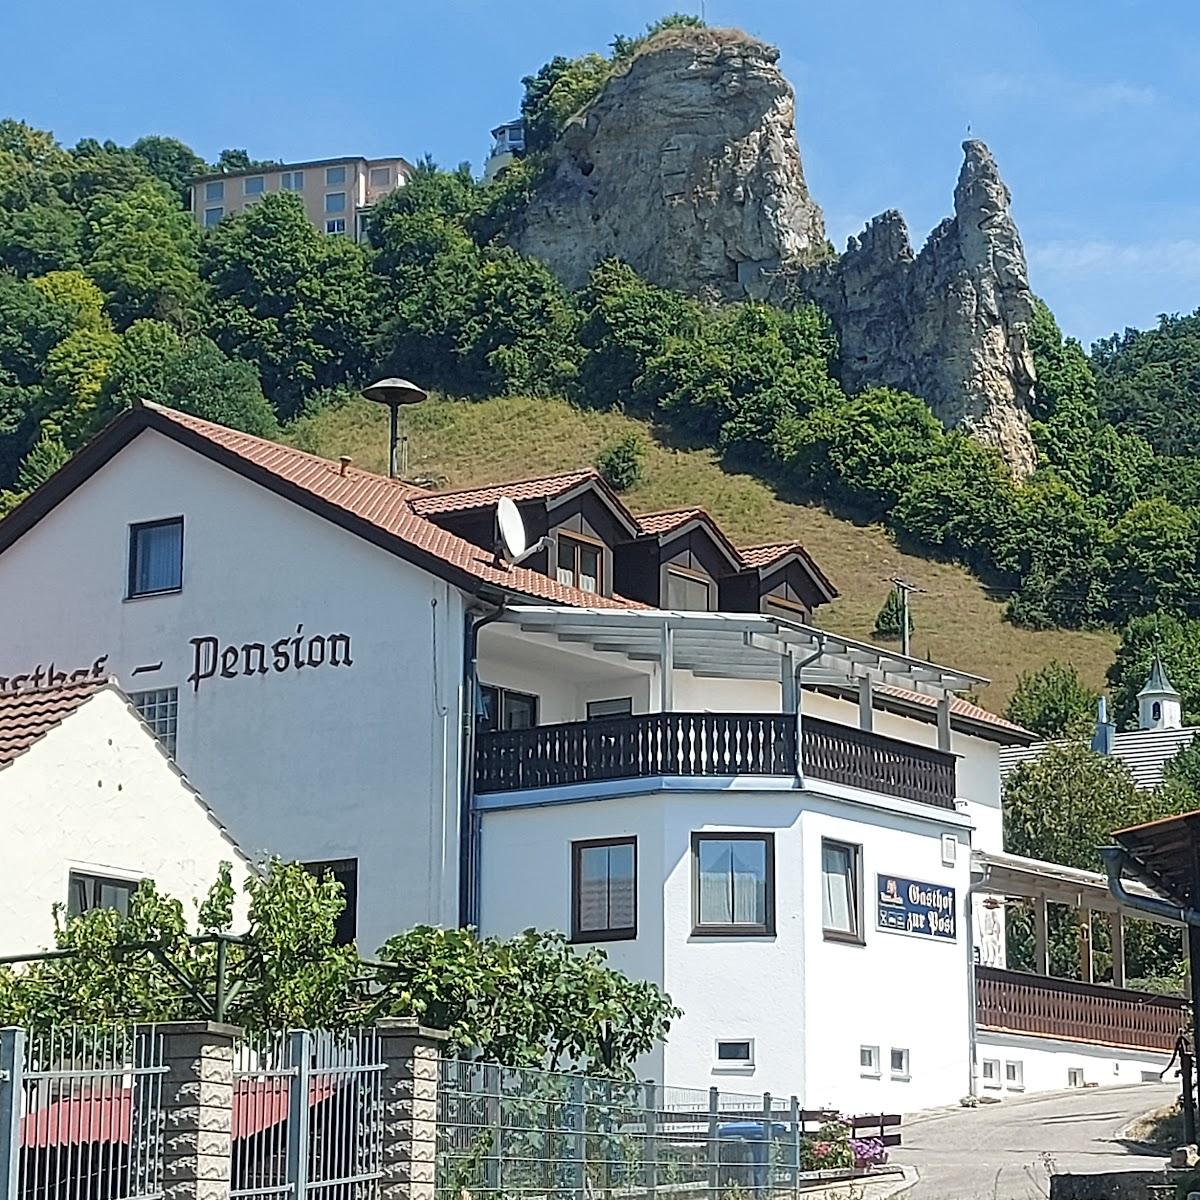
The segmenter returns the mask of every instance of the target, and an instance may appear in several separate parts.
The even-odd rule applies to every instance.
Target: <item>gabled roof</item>
[[[826,594],[830,601],[840,595],[836,587],[805,548],[799,541],[769,543],[738,548],[738,554],[749,568],[757,569],[761,572],[777,566],[791,556],[801,561],[808,569],[817,584]]]
[[[8,766],[98,692],[109,685],[106,679],[100,678],[54,687],[0,693],[0,768]]]
[[[707,515],[706,510],[699,506],[679,509],[637,514],[636,519],[640,531],[648,536],[671,531],[694,519]]]
[[[572,490],[585,481],[601,479],[594,469],[587,468],[533,479],[520,480],[509,483],[443,492],[431,492],[416,497],[412,503],[413,510],[423,515],[465,512],[492,507],[505,495],[516,503],[539,499],[555,498]]]
[[[336,463],[281,444],[227,428],[172,409],[150,404],[123,413],[0,523],[0,554],[145,429],[153,430],[322,517],[469,592],[489,591],[496,599],[505,593],[569,606],[618,608],[641,607],[630,600],[584,592],[528,568],[498,564],[492,554],[445,530],[415,511],[411,502],[430,493],[396,480]]]
[[[703,527],[734,570],[739,572],[744,566],[737,550],[719,525],[707,510],[701,507],[690,507],[638,515],[635,519],[639,529],[644,536],[656,536],[664,540],[671,535],[683,532],[693,526]]]
[[[1036,740],[1036,735],[1023,727],[956,695],[951,699],[950,708],[952,724],[957,717],[964,732],[975,732],[979,735],[1023,747]],[[932,716],[938,701],[930,695],[887,684],[877,684],[874,689],[877,696],[884,698],[892,698],[904,705],[929,710]]]

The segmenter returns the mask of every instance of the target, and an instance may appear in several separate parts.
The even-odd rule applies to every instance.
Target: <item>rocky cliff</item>
[[[519,250],[546,263],[569,287],[583,286],[592,267],[606,257],[622,257],[655,283],[718,299],[744,298],[763,276],[786,262],[806,262],[826,248],[821,210],[809,197],[795,135],[793,91],[777,67],[778,50],[731,30],[688,30],[664,32],[610,79],[597,98],[570,122],[550,151],[548,176],[518,224],[512,240]]]
[[[809,299],[826,310],[840,337],[842,383],[851,392],[876,384],[906,389],[924,398],[947,425],[964,427],[998,449],[1016,472],[1028,473],[1036,462],[1026,409],[1035,377],[1025,333],[1032,302],[1020,236],[1010,214],[1010,195],[985,144],[969,140],[954,199],[954,215],[938,225],[919,254],[914,254],[903,219],[894,210],[874,219],[839,258],[826,243],[821,210],[808,191],[795,135],[793,91],[779,70],[776,49],[734,30],[671,30],[659,35],[608,81],[598,96],[571,121],[549,152],[547,174],[512,232],[516,248],[546,263],[569,287],[582,287],[592,266],[606,257],[622,258],[655,283],[716,300],[769,299],[781,304]]]
[[[774,281],[773,298],[782,301],[802,296],[824,308],[840,338],[840,380],[851,393],[871,384],[906,389],[924,398],[947,426],[966,428],[999,451],[1017,474],[1028,474],[1037,463],[1026,410],[1036,378],[1026,332],[1033,303],[1021,240],[1010,210],[1010,194],[986,145],[976,140],[964,143],[965,158],[954,194],[954,215],[937,226],[919,254],[914,255],[902,216],[893,210],[875,218],[836,261],[788,272]]]

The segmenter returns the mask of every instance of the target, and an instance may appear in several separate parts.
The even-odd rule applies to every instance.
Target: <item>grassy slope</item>
[[[582,411],[560,400],[504,398],[484,401],[432,400],[408,414],[411,434],[410,477],[430,476],[453,488],[550,473],[592,463],[600,448],[631,428],[643,428],[650,442],[645,484],[624,497],[635,512],[697,504],[707,508],[738,545],[784,538],[802,540],[842,593],[838,600],[818,611],[819,624],[838,632],[868,640],[892,575],[904,576],[928,591],[915,599],[914,651],[919,655],[985,675],[994,682],[979,694],[981,704],[1002,711],[1019,674],[1054,658],[1074,663],[1089,682],[1100,687],[1117,642],[1111,633],[1035,632],[1017,629],[1001,620],[1002,605],[986,596],[976,580],[962,568],[899,552],[881,527],[857,525],[814,506],[785,502],[757,477],[724,471],[711,451],[672,448],[655,439],[647,426],[619,413]],[[359,400],[300,421],[289,432],[289,441],[329,458],[348,453],[363,469],[386,469],[386,417],[383,409]]]

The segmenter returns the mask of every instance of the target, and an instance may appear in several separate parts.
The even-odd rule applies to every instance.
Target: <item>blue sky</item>
[[[1011,188],[1036,290],[1048,300],[1066,330],[1086,342],[1122,327],[1152,323],[1159,312],[1192,311],[1200,302],[1200,9],[1193,0],[825,0],[703,0],[709,23],[738,25],[775,43],[797,92],[797,129],[808,178],[838,248],[871,216],[891,206],[904,212],[917,245],[949,209],[966,129],[990,143]],[[88,135],[126,143],[147,132],[177,136],[211,159],[224,146],[243,146],[262,158],[305,159],[344,153],[432,155],[444,165],[483,160],[491,125],[517,112],[520,77],[553,55],[603,49],[614,32],[633,32],[674,6],[698,12],[702,0],[511,0],[503,5],[479,0],[348,0],[335,7],[302,0],[186,5],[158,0],[43,0],[6,6],[0,111],[52,130],[67,144]]]

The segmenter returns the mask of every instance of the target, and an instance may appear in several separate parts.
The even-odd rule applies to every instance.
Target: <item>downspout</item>
[[[465,621],[461,729],[462,752],[460,786],[459,843],[459,926],[478,926],[479,912],[480,855],[479,850],[480,821],[475,808],[474,778],[476,729],[476,703],[478,691],[478,655],[479,633],[485,626],[499,620],[505,611],[505,603],[502,598],[493,611],[478,615],[468,609]]]
[[[1099,848],[1099,854],[1104,864],[1109,892],[1123,905],[1159,918],[1174,921],[1191,926],[1200,927],[1200,911],[1192,908],[1182,908],[1161,899],[1136,895],[1127,890],[1122,876],[1126,870],[1136,878],[1142,875],[1135,860],[1123,849],[1117,846],[1108,846]],[[1140,879],[1149,886],[1153,886],[1150,880]]]

